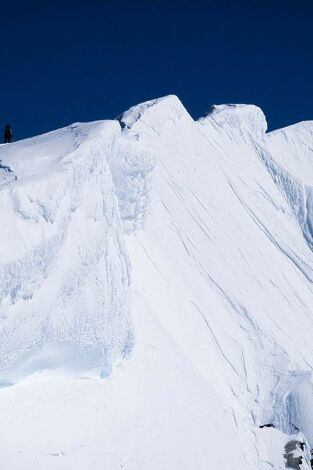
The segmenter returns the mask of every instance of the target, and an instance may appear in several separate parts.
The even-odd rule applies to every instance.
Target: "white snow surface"
[[[301,469],[310,469],[308,448],[313,447],[313,351],[312,344],[313,324],[313,122],[305,122],[266,134],[266,120],[260,108],[252,105],[217,105],[204,117],[195,122],[176,96],[171,96],[136,105],[116,120],[74,125],[28,140],[0,146],[0,295],[1,301],[0,324],[0,466],[1,470],[127,469],[131,470],[286,469],[285,445],[294,438],[305,444]],[[276,426],[259,428],[266,423]]]
[[[101,375],[109,372],[113,361],[127,353],[131,347],[133,333],[129,312],[129,263],[122,234],[122,228],[107,157],[114,152],[116,138],[119,134],[119,125],[115,121],[83,125],[76,125],[42,136],[0,148],[0,159],[10,167],[17,179],[10,183],[4,181],[0,194],[0,218],[1,222],[0,241],[0,286],[1,304],[0,317],[0,375],[3,383],[14,382],[25,375],[47,366],[82,370],[98,368]]]

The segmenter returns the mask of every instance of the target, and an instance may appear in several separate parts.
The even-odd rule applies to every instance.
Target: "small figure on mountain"
[[[13,132],[11,126],[7,124],[5,127],[4,134],[4,143],[11,143],[13,140]]]

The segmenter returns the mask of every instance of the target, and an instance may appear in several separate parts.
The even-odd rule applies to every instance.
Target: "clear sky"
[[[0,16],[1,60],[0,82],[1,86],[0,126],[9,123],[13,126],[16,140],[64,126],[72,122],[111,118],[139,102],[172,93],[178,95],[192,116],[196,118],[205,113],[212,104],[229,103],[252,103],[261,106],[267,117],[271,129],[284,126],[302,120],[313,119],[313,1],[270,1],[148,0],[91,0],[87,1],[57,0],[23,1],[1,2]]]

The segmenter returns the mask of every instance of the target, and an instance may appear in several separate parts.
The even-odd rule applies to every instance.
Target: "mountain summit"
[[[312,336],[313,320],[313,122],[305,122],[269,133],[263,112],[254,105],[214,105],[207,115],[195,122],[175,95],[136,105],[114,120],[72,125],[44,135],[0,147],[0,338],[0,430],[2,447],[0,467],[5,470],[67,470],[72,467],[78,470],[155,470],[260,469],[310,468],[310,450],[313,446]]]

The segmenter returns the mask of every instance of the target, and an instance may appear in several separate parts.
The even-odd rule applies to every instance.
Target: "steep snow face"
[[[108,122],[89,125],[76,125],[42,136],[0,148],[0,158],[18,179],[3,186],[0,192],[0,293],[1,303],[0,326],[0,374],[3,382],[10,382],[37,369],[63,367],[78,370],[97,368],[101,374],[107,374],[113,361],[128,354],[132,346],[132,331],[129,313],[128,293],[129,281],[128,258],[125,251],[120,219],[107,159],[115,152],[115,143],[120,131],[117,123]]]
[[[135,321],[136,338],[131,360],[117,365],[106,380],[86,380],[48,375],[40,383],[29,379],[0,392],[0,439],[4,448],[0,456],[1,469],[104,469],[152,470],[263,469],[284,469],[290,461],[302,469],[310,469],[309,447],[313,447],[313,386],[312,382],[313,280],[311,179],[313,139],[311,123],[302,123],[266,135],[266,120],[261,110],[253,105],[219,105],[195,123],[177,97],[171,96],[136,105],[113,122],[77,125],[37,138],[0,148],[4,177],[0,193],[0,210],[5,229],[0,234],[2,309],[0,349],[3,375],[18,376],[53,363],[76,365],[80,370],[93,366],[107,375],[113,362],[126,356],[134,343],[128,306]],[[133,269],[130,287],[128,256]]]
[[[179,102],[171,97],[165,100],[151,102],[132,109],[123,131],[150,145],[158,155],[153,187],[151,213],[142,232],[129,240],[136,294],[134,304],[148,306],[209,387],[208,402],[204,405],[216,423],[223,423],[232,436],[227,453],[214,452],[217,444],[214,438],[208,452],[213,466],[227,469],[229,455],[236,455],[236,468],[265,468],[258,455],[259,441],[266,437],[266,428],[258,431],[259,424],[273,423],[286,433],[293,433],[296,427],[305,432],[312,446],[312,432],[310,427],[312,386],[311,369],[313,358],[311,345],[312,317],[312,253],[303,235],[303,230],[290,199],[295,187],[292,180],[288,188],[280,184],[286,173],[271,143],[274,137],[265,135],[266,123],[263,112],[254,106],[221,106],[195,124]],[[215,395],[226,408],[214,403]],[[271,168],[272,162],[276,169],[276,178]],[[305,139],[307,147],[312,143]]]

